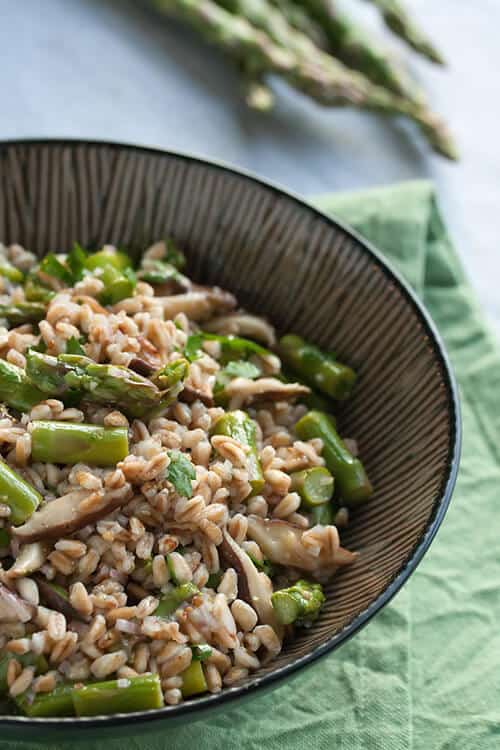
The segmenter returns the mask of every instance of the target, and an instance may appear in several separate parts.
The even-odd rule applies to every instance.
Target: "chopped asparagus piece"
[[[89,270],[103,269],[110,266],[118,271],[122,271],[133,266],[131,259],[126,253],[110,248],[105,248],[95,253],[89,254],[86,258],[85,263],[85,267]]]
[[[280,341],[280,353],[284,361],[300,375],[306,383],[317,388],[332,398],[339,400],[345,400],[350,396],[356,379],[355,372],[349,367],[334,360],[330,354],[322,352],[319,348],[306,342],[299,336],[290,334],[283,337]]]
[[[181,689],[183,697],[186,698],[202,693],[206,692],[208,688],[202,666],[200,661],[193,660],[190,665],[181,675],[183,682]]]
[[[8,505],[11,511],[9,519],[12,524],[17,525],[24,523],[38,507],[42,499],[41,495],[26,481],[2,460],[0,460],[0,500],[3,504]]]
[[[75,711],[77,716],[92,716],[97,715],[134,712],[161,708],[164,704],[160,680],[158,674],[147,674],[140,676],[102,682],[90,683],[82,687],[74,688],[72,694]]]
[[[20,302],[16,304],[0,304],[0,318],[4,318],[11,326],[19,326],[28,323],[37,323],[45,317],[46,309],[45,305],[39,302]]]
[[[190,582],[187,582],[176,586],[160,598],[159,604],[154,614],[159,617],[170,617],[182,603],[191,599],[195,594],[199,593],[198,588]],[[168,556],[167,558],[167,565],[168,563]]]
[[[102,466],[114,466],[128,455],[128,434],[126,428],[114,427],[104,427],[87,424],[77,424],[53,421],[34,421],[32,431],[32,456],[34,461],[72,465],[81,462],[91,465]]]
[[[325,600],[321,585],[318,583],[311,583],[305,580],[300,580],[288,588],[282,589],[273,593],[271,599],[278,621],[283,625],[288,625],[294,623],[298,625],[310,624],[318,617],[320,609]]]
[[[46,394],[41,391],[38,387],[31,382],[24,370],[0,358],[0,400],[9,406],[20,411],[25,412],[30,411],[33,406],[46,398]]]
[[[238,410],[236,411],[228,412],[219,418],[214,425],[212,429],[212,435],[225,435],[231,437],[248,448],[247,461],[247,467],[249,478],[249,482],[252,488],[252,494],[258,494],[262,489],[265,483],[257,449],[256,438],[256,427],[255,423],[245,411]]]
[[[16,705],[23,714],[31,718],[52,717],[66,717],[75,715],[75,710],[73,700],[73,690],[71,685],[60,685],[50,692],[33,694],[29,691],[19,696],[15,699]]]
[[[365,502],[371,497],[373,490],[364,468],[360,460],[352,456],[341,439],[328,415],[318,411],[311,411],[299,420],[295,426],[296,433],[300,439],[307,440],[320,437],[323,441],[323,456],[329,469],[335,478],[335,482],[346,505],[355,505]]]
[[[330,472],[326,468],[317,466],[291,474],[292,484],[291,483],[292,490],[299,493],[302,501],[301,506],[307,510],[326,503],[332,498],[334,487],[334,479]]]

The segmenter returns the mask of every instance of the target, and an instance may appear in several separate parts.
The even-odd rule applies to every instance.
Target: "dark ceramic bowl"
[[[248,309],[267,316],[279,329],[296,331],[321,346],[333,349],[360,372],[355,396],[340,414],[343,434],[357,437],[363,459],[376,490],[373,501],[356,513],[343,537],[344,545],[361,553],[358,561],[335,578],[328,588],[329,597],[320,619],[312,629],[302,632],[277,659],[234,688],[152,712],[78,719],[34,719],[0,716],[1,732],[14,739],[67,738],[78,729],[78,735],[132,734],[171,725],[180,717],[194,718],[275,684],[338,647],[361,628],[398,591],[417,566],[439,528],[449,502],[457,474],[460,443],[459,403],[456,386],[444,348],[429,316],[409,288],[357,234],[293,196],[250,175],[184,155],[125,145],[69,141],[0,143],[0,242],[19,242],[39,254],[69,248],[75,240],[91,248],[107,242],[125,246],[137,253],[159,237],[172,236],[188,254],[190,272],[199,280],[229,288]]]

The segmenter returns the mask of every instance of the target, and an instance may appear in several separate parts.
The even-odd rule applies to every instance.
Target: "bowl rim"
[[[251,171],[233,166],[221,160],[209,159],[188,152],[165,149],[161,147],[96,139],[61,137],[39,138],[0,139],[0,155],[5,149],[19,147],[78,147],[102,147],[160,157],[170,157],[193,163],[251,181],[258,186],[286,198],[344,233],[359,244],[363,251],[368,254],[389,281],[393,282],[409,303],[423,326],[442,372],[449,404],[450,420],[449,438],[450,456],[447,462],[447,471],[428,526],[397,573],[379,596],[340,630],[312,651],[261,677],[257,675],[248,685],[231,687],[218,694],[211,694],[173,706],[147,711],[90,717],[31,718],[22,716],[0,715],[0,727],[19,727],[64,732],[73,727],[80,730],[116,727],[139,723],[153,730],[155,722],[198,714],[206,718],[210,710],[233,703],[237,699],[256,694],[261,688],[272,687],[330,653],[353,636],[363,627],[394,597],[417,567],[430,546],[447,512],[455,485],[459,468],[462,440],[461,412],[458,385],[443,341],[431,316],[408,283],[379,250],[349,225],[317,208],[304,198],[272,181],[260,177]]]

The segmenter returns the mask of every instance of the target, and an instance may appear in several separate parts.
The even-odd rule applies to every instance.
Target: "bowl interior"
[[[148,150],[102,144],[49,142],[45,143],[5,144],[0,147],[0,241],[18,242],[41,255],[50,250],[66,250],[76,240],[94,248],[107,241],[130,248],[137,254],[154,240],[171,235],[188,254],[191,274],[200,280],[224,286],[236,293],[241,303],[253,311],[266,316],[282,331],[296,331],[322,346],[335,349],[339,357],[358,369],[359,381],[355,397],[339,412],[343,435],[357,438],[362,458],[376,490],[373,502],[355,514],[343,537],[344,545],[361,553],[358,562],[334,579],[328,588],[329,597],[320,621],[290,644],[275,662],[248,678],[248,683],[261,682],[262,677],[342,640],[404,580],[432,537],[452,491],[457,449],[457,413],[451,376],[427,321],[410,295],[373,253],[346,230],[294,198],[246,176],[187,157]],[[240,686],[226,692],[238,693]]]

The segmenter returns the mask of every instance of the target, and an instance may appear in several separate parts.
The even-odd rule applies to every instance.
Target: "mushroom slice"
[[[302,543],[303,529],[283,520],[267,520],[251,514],[248,518],[248,536],[258,544],[266,558],[273,563],[295,568],[317,574],[333,573],[337,567],[350,564],[357,558],[357,554],[351,552],[340,546],[340,541],[335,526],[328,527],[335,530],[333,543],[322,547],[316,556],[312,550]]]
[[[255,380],[251,380],[243,377],[237,377],[230,381],[225,387],[225,395],[230,399],[230,408],[235,409],[246,403],[252,403],[269,400],[276,401],[287,401],[292,400],[311,393],[308,387],[298,383],[284,383],[275,378],[266,377]]]
[[[185,313],[190,320],[197,321],[201,321],[206,320],[218,312],[227,312],[233,309],[236,305],[236,299],[232,294],[217,287],[197,287],[197,288],[184,294],[180,294],[164,297],[157,297],[153,298],[154,303],[162,305],[165,319],[173,319],[180,313]]]
[[[36,607],[23,599],[0,582],[0,622],[5,623],[19,622],[26,623],[36,615]]]
[[[62,587],[48,581],[40,575],[35,577],[38,587],[42,603],[51,609],[61,612],[69,620],[79,620],[87,623],[91,618],[85,616],[73,607],[69,600],[68,594]]]
[[[214,400],[212,391],[208,384],[201,388],[193,385],[189,383],[185,383],[183,389],[179,395],[177,400],[190,404],[199,399],[206,407],[214,407]]]
[[[238,588],[239,596],[252,606],[257,613],[260,622],[271,626],[281,639],[283,631],[277,621],[271,601],[271,596],[273,592],[272,585],[269,578],[263,573],[258,571],[246,552],[237,544],[227,531],[224,531],[222,542],[219,549],[226,562],[236,570],[238,577]]]
[[[102,497],[97,497],[96,502],[88,502],[93,493],[86,490],[75,490],[43,505],[22,525],[12,529],[12,533],[22,542],[28,543],[44,539],[58,538],[70,534],[79,529],[98,520],[129,500],[131,492],[123,494],[123,488],[116,490],[109,491]]]
[[[213,318],[204,325],[205,330],[217,334],[241,336],[253,339],[260,342],[269,347],[275,346],[276,340],[275,329],[263,318],[249,314],[245,312],[235,312],[229,314]]]
[[[42,567],[47,557],[48,551],[47,547],[39,541],[30,543],[21,546],[14,562],[7,572],[8,578],[14,578],[26,576]]]

